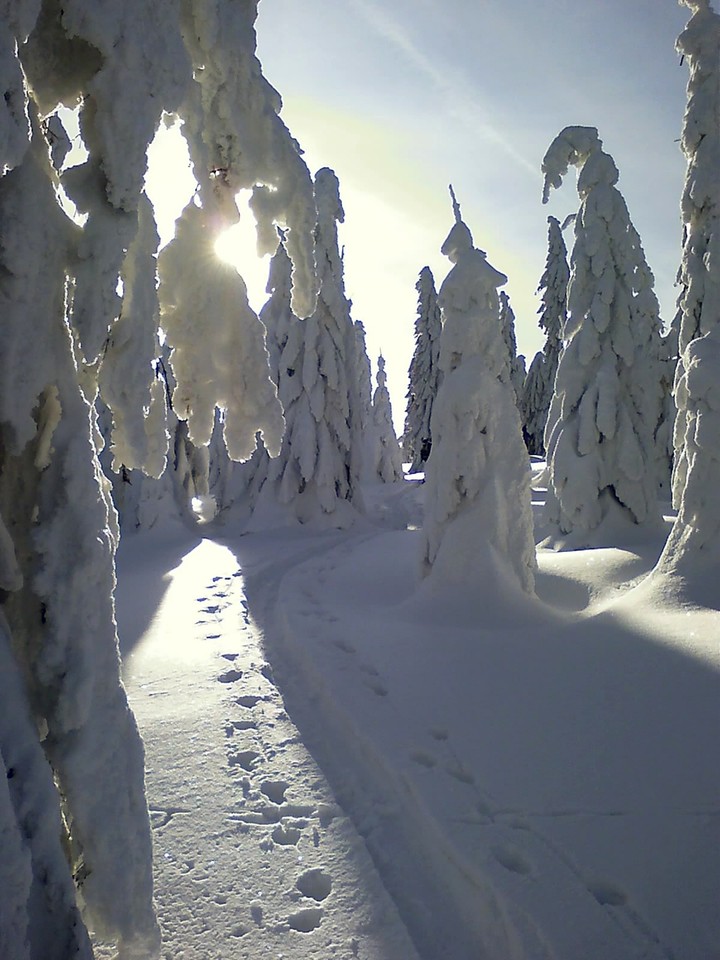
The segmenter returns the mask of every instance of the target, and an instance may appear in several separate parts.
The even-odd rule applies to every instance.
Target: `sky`
[[[689,18],[689,9],[670,0],[412,0],[260,0],[257,24],[258,52],[264,74],[283,96],[282,118],[303,149],[310,171],[329,165],[338,174],[345,215],[339,238],[345,249],[345,281],[354,319],[364,322],[373,370],[379,351],[385,355],[396,429],[402,429],[417,302],[415,284],[422,266],[431,266],[438,288],[452,265],[439,252],[454,219],[447,184],[452,183],[477,246],[486,251],[490,262],[508,276],[507,290],[515,313],[518,350],[530,361],[545,340],[537,322],[537,285],[545,267],[548,214],[563,219],[578,208],[574,170],[543,207],[541,161],[552,140],[567,125],[595,126],[620,171],[619,184],[653,270],[664,323],[669,323],[675,313],[675,279],[681,252],[679,202],[685,169],[679,141],[686,98],[687,71],[675,50],[675,40]],[[148,190],[153,201],[170,192],[165,221],[171,225],[194,189],[178,130],[157,138],[158,160],[150,163]],[[267,262],[256,261],[252,215],[248,213],[219,247],[241,270],[256,312],[264,304]],[[174,153],[172,176],[168,154]],[[565,238],[571,248],[572,227]]]
[[[620,171],[619,184],[655,275],[664,322],[672,320],[676,295],[674,283],[681,250],[679,199],[686,165],[678,142],[685,105],[687,72],[673,46],[691,11],[671,0],[404,0],[302,0],[261,0],[257,23],[258,53],[266,77],[283,95],[283,119],[303,148],[310,171],[329,165],[338,175],[346,217],[339,236],[345,247],[346,290],[353,303],[353,316],[365,323],[372,366],[380,349],[385,354],[396,423],[403,419],[408,366],[412,355],[418,272],[428,264],[439,286],[451,265],[438,251],[453,221],[447,184],[452,183],[477,246],[487,251],[490,262],[509,277],[507,288],[516,316],[518,348],[530,361],[545,339],[537,325],[537,286],[545,264],[548,213],[563,218],[578,208],[574,171],[543,207],[540,162],[552,139],[567,125],[594,125]]]

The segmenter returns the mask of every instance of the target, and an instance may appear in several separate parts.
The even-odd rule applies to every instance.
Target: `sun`
[[[256,313],[268,298],[267,285],[270,259],[269,255],[259,256],[257,250],[257,238],[254,218],[247,202],[251,194],[248,189],[237,194],[236,201],[240,214],[240,220],[218,236],[215,242],[215,252],[220,259],[234,267],[242,277],[247,287],[249,301]]]

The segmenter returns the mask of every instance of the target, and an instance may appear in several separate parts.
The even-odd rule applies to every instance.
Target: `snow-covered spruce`
[[[546,341],[542,351],[537,353],[530,366],[523,388],[521,407],[525,440],[530,454],[541,455],[545,454],[544,435],[554,389],[556,374],[562,347],[567,308],[567,290],[570,273],[567,261],[567,251],[559,221],[553,216],[548,218],[548,252],[544,271],[538,289],[541,294],[541,300],[539,324],[546,334]]]
[[[510,381],[516,394],[516,402],[520,404],[522,397],[526,373],[524,356],[517,354],[517,345],[515,331],[515,315],[506,292],[501,291],[499,295],[500,305],[500,321],[502,333],[508,353],[508,362],[510,374]]]
[[[474,247],[472,236],[454,200],[455,222],[441,249],[453,265],[438,294],[443,318],[439,363],[443,378],[432,413],[433,448],[426,468],[426,502],[422,549],[423,574],[446,581],[473,584],[480,578],[510,580],[531,595],[534,591],[535,555],[528,461],[514,392],[510,379],[507,349],[500,330],[498,288],[508,279],[488,263],[484,252]]]
[[[422,472],[430,453],[432,443],[431,428],[432,407],[438,390],[440,374],[439,367],[439,351],[442,322],[433,275],[428,266],[421,270],[416,286],[418,293],[417,315],[415,323],[415,347],[409,370],[406,412],[402,445],[405,458],[410,464],[410,473]]]
[[[38,726],[48,732],[42,743],[62,792],[64,817],[76,876],[82,883],[87,918],[94,927],[129,943],[140,938],[149,946],[158,941],[152,906],[150,831],[144,797],[142,746],[120,682],[113,610],[113,558],[118,529],[96,456],[94,418],[80,388],[72,328],[65,323],[68,310],[66,275],[79,233],[57,207],[47,145],[34,121],[32,142],[21,164],[0,179],[0,216],[4,239],[0,292],[4,306],[4,334],[0,351],[2,443],[0,510],[13,537],[3,545],[16,557],[18,574],[4,603],[13,649],[27,683],[25,704]],[[17,770],[19,792],[33,788],[22,779],[32,771],[23,768]],[[48,891],[49,899],[64,897],[56,871],[57,891]],[[44,907],[38,902],[35,922],[42,925]],[[29,957],[47,956],[43,943]],[[0,684],[12,683],[12,675],[2,672]],[[59,817],[60,798],[54,795]]]
[[[635,524],[658,519],[654,432],[660,418],[660,325],[652,275],[622,195],[617,189],[618,172],[612,157],[604,152],[595,127],[567,127],[554,139],[543,161],[545,202],[552,187],[559,187],[570,164],[577,167],[580,206],[576,219],[564,349],[558,367],[550,418],[552,424],[545,437],[550,473],[546,517],[551,527],[583,539],[590,537],[610,514]]]
[[[373,432],[370,428],[373,421],[373,408],[371,374],[371,366],[367,351],[365,327],[361,321],[353,321],[355,335],[349,357],[349,373],[351,404],[351,470],[356,496],[361,484],[374,479],[373,442]]]
[[[657,566],[657,571],[683,577],[695,598],[711,606],[717,606],[717,577],[720,566],[720,510],[717,493],[720,482],[720,382],[717,373],[720,368],[720,324],[711,332],[690,342],[683,355],[682,374],[676,382],[676,397],[679,409],[683,410],[688,426],[685,437],[683,468],[683,486],[677,517]]]
[[[266,81],[256,54],[255,22],[259,0],[248,0],[240,4],[226,0],[192,0],[183,6],[183,32],[193,64],[195,81],[179,111],[203,205],[209,211],[215,201],[217,217],[238,218],[233,199],[240,189],[252,189],[251,206],[257,221],[259,254],[274,253],[278,246],[277,223],[286,229],[285,243],[293,265],[292,307],[297,316],[307,317],[314,309],[317,289],[312,235],[315,219],[312,181],[299,148],[279,116],[283,104],[279,93]]]
[[[351,460],[351,427],[352,419],[348,356],[354,345],[356,334],[350,316],[350,305],[344,293],[343,268],[338,245],[337,223],[344,218],[337,178],[329,167],[317,171],[315,183],[317,222],[315,233],[315,254],[320,284],[316,308],[312,315],[291,325],[280,359],[278,388],[284,409],[286,428],[279,456],[270,467],[269,481],[262,490],[257,516],[262,524],[268,502],[287,505],[289,515],[303,523],[342,527],[352,522],[357,513],[351,504],[355,493]]]
[[[213,218],[212,231],[227,223],[233,185],[253,187],[263,238],[276,218],[292,228],[298,299],[312,310],[315,289],[311,233],[315,215],[309,176],[296,145],[277,115],[281,100],[263,79],[255,53],[256,3],[192,0],[182,8],[172,0],[47,3],[23,0],[7,6],[0,46],[4,91],[0,137],[3,336],[0,348],[0,545],[4,611],[17,671],[9,667],[0,673],[0,702],[4,707],[19,700],[43,739],[35,741],[53,767],[41,791],[35,763],[13,765],[13,789],[0,800],[0,830],[19,870],[10,899],[3,881],[0,940],[25,960],[86,957],[84,922],[117,944],[120,956],[153,953],[159,938],[153,911],[150,829],[144,793],[142,746],[120,682],[113,604],[117,520],[97,457],[98,427],[91,403],[100,387],[116,420],[108,426],[118,466],[126,461],[158,474],[165,454],[163,384],[154,380],[151,362],[158,345],[155,299],[155,226],[142,190],[149,146],[164,112],[181,112],[191,144],[203,214]],[[45,830],[63,824],[69,862],[44,856],[42,831],[36,849],[18,854],[18,798],[30,802],[36,791]],[[80,132],[88,159],[66,170],[69,140],[56,109],[79,104]],[[228,392],[184,383],[181,392],[200,435],[205,425],[203,406]],[[235,421],[226,431],[232,449],[246,449],[261,421],[233,415],[234,393],[227,404]],[[61,185],[82,216],[73,225],[60,210]],[[73,878],[82,890],[83,921],[68,907]],[[242,348],[249,366],[259,366],[259,350]],[[3,718],[2,737],[15,737]],[[3,739],[3,764],[12,761]],[[19,931],[28,920],[30,941]],[[46,888],[40,892],[27,867]]]
[[[244,524],[255,508],[260,493],[269,476],[272,460],[261,434],[256,435],[256,448],[249,459],[240,463],[229,461],[218,440],[221,430],[218,418],[210,445],[209,470],[209,490],[221,513],[232,509],[235,522]],[[270,378],[279,392],[281,379],[280,374],[281,359],[293,325],[299,322],[291,307],[292,285],[292,264],[285,246],[285,233],[281,230],[279,246],[270,261],[266,291],[270,295],[258,314],[265,331],[265,340],[269,363]]]
[[[110,409],[109,428],[109,444],[113,471],[140,469],[153,478],[159,478],[165,469],[168,444],[165,389],[154,368],[154,361],[161,355],[158,334],[159,310],[156,281],[156,252],[159,241],[151,203],[144,194],[140,200],[138,232],[128,251],[122,270],[123,298],[120,315],[110,330],[98,379],[98,389],[103,401]]]
[[[263,329],[248,303],[246,285],[235,269],[215,255],[212,216],[191,200],[176,224],[176,236],[161,253],[159,259],[161,322],[171,349],[170,360],[176,381],[171,404],[178,417],[188,422],[189,437],[196,446],[207,446],[212,435],[216,407],[224,411],[223,432],[229,456],[236,460],[249,459],[255,447],[255,432],[261,430],[267,449],[274,455],[279,451],[284,423],[275,388],[268,376],[268,362]]]
[[[674,431],[675,457],[673,479],[673,502],[679,511],[682,505],[693,446],[694,411],[685,409],[682,398],[688,393],[680,388],[680,382],[685,375],[685,352],[692,340],[709,332],[720,322],[720,270],[716,267],[720,254],[720,133],[720,18],[706,0],[683,0],[693,13],[677,42],[677,49],[689,66],[686,109],[681,136],[681,146],[687,160],[687,169],[681,204],[684,232],[683,254],[678,278],[682,291],[679,301],[680,321],[676,383],[677,414]],[[688,513],[689,504],[682,512]]]
[[[683,288],[680,303],[679,355],[675,383],[676,417],[673,486],[673,499],[679,513],[657,567],[660,572],[680,575],[696,595],[702,580],[709,580],[710,589],[704,600],[715,605],[717,573],[720,562],[720,513],[716,491],[720,480],[720,390],[717,379],[720,366],[720,179],[717,172],[720,159],[720,128],[717,123],[720,106],[720,17],[703,0],[684,0],[694,13],[676,45],[689,64],[688,99],[681,142],[688,164],[681,206],[685,239],[679,278]]]
[[[373,426],[373,437],[375,445],[374,466],[374,478],[389,483],[403,479],[402,456],[393,425],[390,395],[386,385],[385,361],[382,355],[378,356],[376,378],[377,386],[373,396],[372,404]]]
[[[678,344],[680,317],[679,311],[666,334],[662,337],[660,347],[661,379],[661,403],[660,418],[655,430],[656,471],[660,495],[663,500],[670,500],[672,495],[672,478],[675,455],[674,444],[674,430],[677,411],[674,393],[674,386],[678,363]]]

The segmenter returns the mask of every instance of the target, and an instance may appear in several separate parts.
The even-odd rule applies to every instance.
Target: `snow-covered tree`
[[[410,473],[422,472],[430,453],[432,443],[431,428],[432,407],[439,387],[439,348],[442,323],[433,274],[427,265],[421,271],[416,286],[418,293],[417,315],[415,323],[415,347],[409,370],[409,380],[405,421],[402,445],[405,458],[410,462]]]
[[[652,276],[622,195],[617,189],[618,171],[612,158],[603,150],[596,128],[568,126],[554,139],[543,161],[545,201],[551,187],[559,187],[570,164],[579,168],[577,187],[581,203],[576,219],[564,349],[557,370],[552,431],[545,437],[550,473],[546,518],[564,534],[574,532],[582,538],[590,536],[611,512],[636,524],[658,518],[654,433],[660,413],[659,317]]]
[[[524,356],[517,354],[517,345],[515,331],[515,317],[507,292],[501,291],[499,295],[500,305],[500,321],[503,338],[507,349],[510,380],[516,395],[516,401],[520,404],[522,397],[526,373]]]
[[[342,261],[338,246],[337,223],[344,218],[337,178],[332,170],[323,168],[317,172],[315,183],[317,222],[315,230],[315,252],[320,284],[316,308],[312,315],[292,325],[280,359],[278,390],[285,411],[286,429],[279,457],[270,467],[270,481],[262,491],[261,507],[264,511],[269,499],[287,505],[292,515],[302,522],[343,527],[353,521],[356,513],[351,504],[355,493],[351,457],[351,402],[348,371],[352,366],[347,359],[356,342],[356,332],[350,318],[350,306],[344,292]]]
[[[218,403],[225,410],[225,435],[233,455],[249,450],[258,427],[279,437],[281,423],[276,402],[237,392],[243,381],[267,398],[265,356],[243,303],[242,290],[214,269],[213,236],[237,215],[233,197],[240,187],[252,189],[262,243],[272,247],[276,221],[287,227],[295,270],[294,299],[309,314],[314,308],[316,290],[312,236],[315,214],[310,177],[297,146],[279,117],[280,98],[264,79],[255,52],[256,2],[115,0],[42,3],[5,3],[0,60],[3,89],[0,130],[0,289],[3,323],[0,357],[0,565],[3,609],[0,626],[0,766],[4,768],[0,806],[3,864],[0,870],[0,954],[4,960],[80,960],[91,955],[84,923],[118,946],[119,956],[151,956],[159,939],[152,903],[151,834],[145,797],[142,744],[122,686],[113,605],[117,518],[98,459],[99,432],[93,403],[98,393],[109,414],[110,454],[117,468],[160,473],[166,452],[165,397],[151,363],[159,354],[154,214],[142,191],[149,147],[165,111],[182,117],[198,185],[197,203],[185,212],[177,245],[166,256],[163,303],[174,353],[177,405],[196,441],[207,439]],[[68,168],[68,138],[57,110],[77,105],[85,159]],[[201,333],[233,350],[233,379]],[[62,210],[63,193],[78,210],[75,223]]]
[[[453,581],[472,583],[483,577],[508,578],[530,594],[534,592],[535,555],[528,462],[515,395],[510,379],[507,350],[500,327],[500,306],[497,290],[508,279],[488,263],[485,253],[474,246],[472,236],[453,197],[456,221],[441,249],[453,265],[438,293],[443,319],[439,363],[443,378],[433,409],[432,424],[433,447],[426,469],[426,507],[422,549],[423,573]]]
[[[262,435],[258,434],[256,438],[256,448],[249,459],[240,463],[229,461],[221,445],[210,443],[210,478],[209,489],[221,512],[232,508],[237,515],[236,520],[243,523],[254,509],[261,491],[272,470],[272,461]],[[270,261],[266,291],[270,296],[260,311],[259,316],[265,330],[265,339],[269,362],[270,378],[280,392],[281,379],[280,370],[281,360],[292,327],[299,322],[292,311],[292,263],[287,253],[283,236],[276,252]]]
[[[672,479],[674,460],[674,427],[677,413],[674,394],[674,386],[678,362],[679,312],[666,334],[661,338],[659,353],[661,369],[661,379],[660,383],[661,399],[660,417],[655,432],[656,470],[660,494],[663,499],[670,499],[672,494]]]
[[[567,251],[559,221],[553,216],[548,218],[548,250],[545,268],[538,288],[541,298],[539,325],[545,331],[546,340],[542,351],[537,353],[530,366],[523,389],[521,408],[525,440],[530,454],[541,455],[545,454],[544,435],[553,394],[559,358],[562,351],[562,340],[567,308],[567,289],[570,273],[567,260]]]
[[[373,417],[373,409],[371,375],[371,366],[367,351],[365,328],[361,321],[354,321],[355,338],[349,356],[349,376],[351,388],[351,469],[356,498],[359,485],[374,478],[372,423]]]
[[[402,456],[393,425],[391,401],[388,389],[386,385],[385,361],[382,354],[378,357],[376,379],[377,385],[372,398],[372,409],[373,437],[375,448],[373,460],[374,470],[374,478],[389,483],[403,479]]]
[[[677,414],[675,429],[675,462],[673,478],[673,498],[679,513],[657,568],[683,576],[695,582],[701,565],[712,582],[712,597],[716,596],[717,569],[720,562],[720,512],[716,493],[720,479],[720,397],[718,372],[720,367],[720,141],[720,19],[707,0],[683,0],[693,13],[676,46],[690,68],[681,144],[688,163],[681,205],[684,227],[684,246],[679,278],[682,288],[680,303],[679,358],[675,383]]]

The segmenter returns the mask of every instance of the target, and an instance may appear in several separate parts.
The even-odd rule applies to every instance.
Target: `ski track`
[[[147,788],[155,846],[155,897],[163,934],[162,960],[234,960],[238,958],[360,958],[364,960],[415,960],[417,955],[366,850],[291,721],[262,650],[262,638],[251,619],[239,569],[226,548],[205,542],[206,561],[181,565],[144,640],[125,661],[125,685],[146,745]],[[96,956],[102,960],[116,956],[112,948],[96,938]],[[208,563],[227,569],[208,578]]]
[[[626,957],[660,960],[678,960],[620,885],[610,879],[587,877],[565,850],[538,826],[543,817],[582,816],[623,816],[623,812],[566,811],[543,813],[504,810],[478,784],[441,724],[427,729],[428,746],[409,751],[408,758],[424,773],[449,778],[456,787],[441,788],[441,795],[465,789],[474,816],[458,821],[478,829],[478,843],[468,848],[465,832],[454,842],[430,824],[433,818],[447,819],[446,804],[432,810],[410,780],[386,768],[371,746],[363,746],[363,732],[343,724],[331,695],[326,699],[313,662],[318,648],[304,649],[303,637],[315,636],[353,662],[358,680],[380,703],[379,709],[394,712],[392,693],[375,665],[366,661],[349,640],[333,635],[336,618],[327,610],[323,590],[332,569],[359,544],[357,538],[310,559],[289,574],[292,590],[303,598],[303,603],[282,613],[282,584],[277,584],[273,607],[281,611],[272,633],[280,645],[289,683],[288,703],[303,690],[317,686],[313,700],[315,722],[298,700],[298,721],[330,775],[333,785],[367,842],[368,848],[411,933],[419,953],[428,960],[441,956],[463,960],[468,956],[533,957],[575,956],[574,950],[546,940],[542,930],[533,926],[532,913],[512,906],[518,892],[534,881],[553,887],[564,907],[591,918],[595,933],[588,936],[591,951],[614,957],[612,944]],[[344,763],[359,770],[350,786],[333,777]],[[460,899],[474,900],[473,916],[462,910]],[[418,902],[436,905],[430,916],[418,908]],[[443,900],[452,889],[460,893],[456,899]],[[295,616],[307,622],[296,630]],[[523,945],[517,954],[516,932]]]

